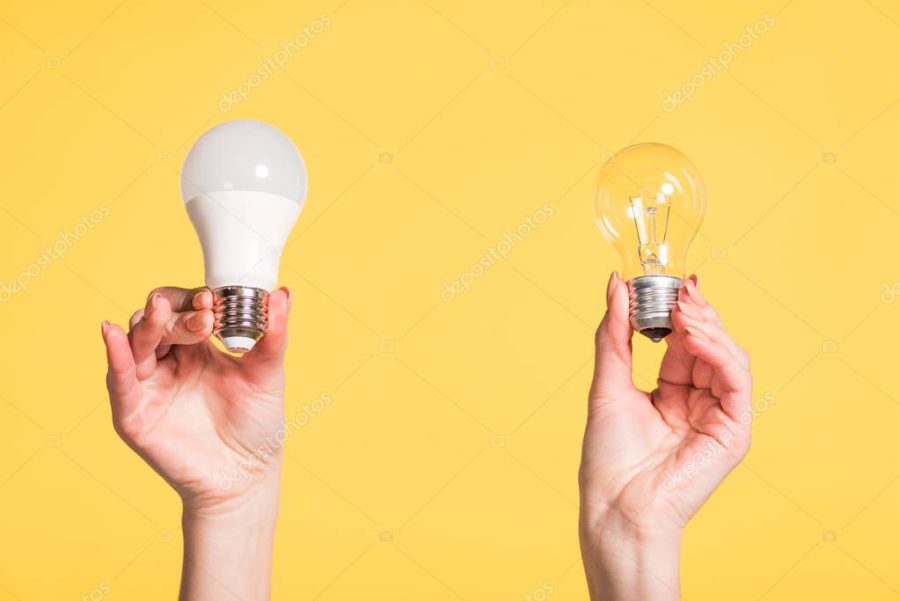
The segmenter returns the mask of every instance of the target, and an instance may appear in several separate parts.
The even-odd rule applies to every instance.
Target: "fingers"
[[[715,314],[700,294],[695,280],[689,280],[684,287],[672,315],[673,326],[682,337],[682,343],[686,351],[708,365],[716,376],[715,380],[724,393],[749,393],[745,394],[723,396],[723,408],[730,416],[735,417],[745,410],[744,403],[749,403],[751,380],[749,369],[749,359],[745,352],[737,346],[724,329]]]
[[[160,287],[153,290],[148,296],[148,303],[152,296],[158,295],[166,300],[174,312],[183,312],[193,310],[212,309],[213,305],[213,292],[208,288],[204,287],[189,289],[174,287]]]
[[[168,353],[172,345],[186,345],[195,344],[208,338],[212,331],[214,318],[212,312],[213,300],[211,290],[204,288],[190,290],[171,287],[156,288],[150,295],[145,308],[135,312],[130,321],[131,326],[129,334],[136,365],[137,376],[140,381],[152,373],[157,361]]]
[[[212,332],[214,321],[213,312],[208,309],[197,311],[189,311],[172,315],[166,325],[165,330],[156,352],[157,359],[165,356],[173,345],[192,345],[206,340]]]
[[[168,322],[172,315],[170,303],[157,293],[153,293],[148,300],[142,316],[130,331],[129,336],[133,358],[135,363],[137,380],[143,380],[151,375],[156,366],[156,352],[162,340]]]
[[[291,303],[291,295],[288,288],[282,287],[270,293],[268,301],[268,318],[266,331],[263,337],[259,340],[250,353],[245,356],[246,361],[252,364],[269,363],[280,367],[287,345],[287,329]]]
[[[679,291],[679,298],[676,309],[689,317],[702,323],[709,329],[718,331],[723,341],[737,361],[749,369],[749,355],[733,341],[727,333],[716,312],[703,296],[699,288],[699,282],[697,276],[693,275],[686,282]]]
[[[595,372],[591,392],[591,399],[613,398],[618,394],[633,387],[631,343],[632,330],[629,320],[629,303],[627,286],[614,271],[610,278],[607,290],[607,311],[597,331],[595,340],[596,348]]]
[[[665,338],[668,347],[660,368],[659,380],[658,384],[661,389],[668,385],[687,386],[693,383],[692,377],[695,360],[695,356],[688,352],[684,345],[684,334],[676,328],[673,332]],[[675,317],[673,311],[673,322]]]
[[[101,327],[101,332],[105,346],[108,364],[107,383],[114,415],[120,414],[128,408],[124,406],[134,396],[137,390],[137,381],[134,360],[127,336],[121,328],[104,321]]]
[[[161,287],[153,290],[148,296],[148,303],[155,294],[167,299],[174,312],[185,312],[193,310],[199,311],[212,309],[214,301],[212,291],[205,287],[190,289],[171,287]],[[144,314],[143,308],[135,312],[132,316],[129,323],[130,328],[134,328],[140,321]]]

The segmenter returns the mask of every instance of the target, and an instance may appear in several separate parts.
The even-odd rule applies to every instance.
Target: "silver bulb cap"
[[[678,291],[682,283],[681,278],[663,275],[637,276],[627,282],[630,305],[630,323],[635,330],[645,335],[654,342],[658,342],[672,332],[671,312],[678,297]]]
[[[264,289],[242,286],[226,286],[214,289],[214,326],[213,333],[230,352],[243,353],[250,351],[263,335],[267,325],[269,293]]]

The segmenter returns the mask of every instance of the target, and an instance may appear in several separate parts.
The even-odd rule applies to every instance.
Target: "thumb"
[[[268,301],[268,315],[266,331],[263,337],[259,340],[250,353],[246,355],[245,360],[252,364],[270,364],[279,365],[283,359],[287,344],[287,329],[291,300],[288,288],[283,287],[271,292]]]
[[[632,353],[631,342],[632,330],[629,320],[629,302],[627,286],[614,271],[610,277],[607,290],[607,310],[597,330],[595,339],[596,353],[594,376],[590,396],[594,400],[616,398],[624,391],[633,389],[632,372]]]

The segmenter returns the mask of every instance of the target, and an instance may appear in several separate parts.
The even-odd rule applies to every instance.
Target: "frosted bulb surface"
[[[192,147],[183,165],[181,184],[182,196],[203,248],[207,286],[214,289],[225,286],[248,286],[270,291],[277,283],[279,261],[284,244],[305,203],[307,191],[307,171],[302,156],[290,139],[276,128],[258,121],[238,120],[218,125],[201,136]]]

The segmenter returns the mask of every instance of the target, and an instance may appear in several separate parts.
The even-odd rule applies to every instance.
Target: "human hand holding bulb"
[[[682,220],[681,247],[674,255],[671,214],[668,229],[658,221],[660,211],[649,211],[643,201],[649,189],[660,192],[650,197],[668,213],[678,199],[674,183],[691,184],[696,201],[699,177],[673,148],[643,145],[616,155],[600,174],[601,228],[608,237],[613,233],[629,280],[612,273],[606,290],[607,311],[597,331],[595,372],[590,392],[579,482],[581,495],[579,526],[583,560],[592,599],[658,601],[680,599],[679,564],[681,533],[686,523],[750,448],[751,384],[748,354],[730,338],[714,310],[700,292],[697,276],[681,280],[684,256],[697,221]],[[640,331],[653,339],[665,337],[667,348],[660,367],[657,388],[649,393],[635,387],[632,376],[632,334]],[[646,277],[652,282],[636,289]]]
[[[105,321],[102,328],[109,366],[107,380],[116,428],[122,438],[178,491],[184,502],[185,557],[180,599],[197,601],[235,596],[248,599],[267,599],[282,454],[277,434],[283,425],[284,366],[290,296],[286,289],[275,290],[280,252],[306,197],[306,173],[302,158],[284,134],[259,122],[239,121],[218,126],[200,138],[184,162],[182,195],[203,247],[208,289],[159,288],[132,318],[129,334]],[[594,206],[600,229],[617,247],[625,265],[626,281],[612,275],[607,292],[608,311],[597,333],[597,358],[579,478],[581,494],[580,528],[583,557],[592,599],[678,599],[678,562],[681,528],[746,452],[749,441],[750,376],[746,353],[735,345],[698,289],[696,277],[683,281],[686,251],[703,217],[706,197],[698,173],[682,154],[662,145],[639,145],[616,155],[601,172]],[[636,329],[656,341],[666,337],[668,348],[661,366],[658,388],[649,394],[636,389],[631,378],[631,336]],[[209,338],[212,333],[241,358],[220,351]]]
[[[103,322],[102,335],[107,348],[108,368],[107,384],[112,405],[114,425],[122,438],[177,490],[187,507],[205,512],[228,512],[277,476],[280,449],[271,445],[272,437],[283,424],[284,373],[283,358],[287,341],[287,321],[291,298],[286,288],[271,293],[266,334],[253,351],[238,359],[219,351],[209,338],[213,328],[213,294],[205,288],[191,290],[167,287],[152,291],[144,308],[134,313],[128,335],[116,325]],[[250,454],[258,458],[251,469],[244,467]]]
[[[200,138],[185,160],[182,188],[189,213],[203,245],[208,288],[157,288],[131,319],[129,332],[106,322],[101,326],[108,359],[107,382],[115,427],[120,436],[180,494],[184,505],[185,565],[181,599],[268,598],[270,564],[282,458],[279,432],[284,426],[284,368],[290,295],[286,287],[275,290],[280,250],[301,208],[306,189],[306,173],[302,159],[288,137],[260,122],[238,121],[220,125]],[[230,351],[245,352],[240,358],[220,351],[210,337],[214,332]]]
[[[277,512],[282,449],[276,442],[284,421],[284,357],[291,297],[285,288],[270,293],[266,333],[252,351],[238,359],[220,351],[209,338],[213,330],[213,293],[207,289],[160,288],[151,292],[145,307],[133,315],[129,333],[105,321],[102,327],[108,362],[107,382],[115,428],[123,440],[176,490],[183,501],[184,559],[181,600],[222,599],[234,595],[247,599],[268,599],[271,546]]]

